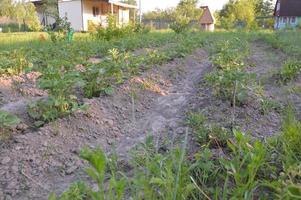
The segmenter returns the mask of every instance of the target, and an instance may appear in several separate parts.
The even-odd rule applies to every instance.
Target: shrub
[[[53,27],[46,27],[47,33],[49,34],[51,41],[55,43],[58,42],[64,41],[67,39],[66,36],[68,32],[72,30],[71,25],[70,21],[69,23],[67,17],[62,18],[58,17],[57,16],[56,21]]]
[[[181,17],[176,19],[170,26],[171,29],[175,32],[179,34],[180,33],[182,33],[188,30],[190,21],[189,19],[181,16]]]
[[[96,39],[100,39],[109,41],[113,39],[124,38],[122,37],[130,36],[133,34],[145,34],[151,31],[149,27],[138,23],[130,24],[129,24],[125,26],[119,27],[117,23],[117,20],[115,15],[109,15],[108,18],[108,27],[101,27],[97,29],[96,33],[93,33],[93,35]]]

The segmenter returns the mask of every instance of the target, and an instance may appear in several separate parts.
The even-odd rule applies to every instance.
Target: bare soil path
[[[198,49],[194,54],[183,59],[177,59],[165,65],[154,68],[140,76],[135,77],[123,85],[116,88],[114,96],[96,98],[84,101],[90,105],[88,112],[78,112],[67,118],[58,120],[38,130],[22,135],[15,135],[11,142],[0,145],[0,200],[5,199],[23,200],[46,199],[50,191],[63,192],[72,182],[86,178],[82,169],[86,164],[77,157],[80,149],[86,146],[91,147],[99,146],[109,153],[115,145],[117,152],[124,160],[128,156],[127,152],[137,144],[144,141],[149,133],[161,138],[173,138],[175,134],[181,137],[186,128],[184,123],[186,112],[198,94],[199,83],[210,66],[206,52]]]

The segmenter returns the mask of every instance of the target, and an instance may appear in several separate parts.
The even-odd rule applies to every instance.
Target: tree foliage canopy
[[[197,8],[198,0],[181,0],[177,6],[176,8],[161,9],[157,9],[154,11],[149,12],[144,14],[143,18],[147,20],[176,20],[179,18],[184,18],[190,20],[188,21],[194,20],[198,20],[200,17],[202,13],[201,9]]]
[[[19,25],[19,29],[21,26],[21,24],[27,25],[29,29],[34,30],[39,30],[40,28],[40,23],[38,17],[36,13],[36,9],[34,5],[32,3],[23,1],[2,0],[0,0],[0,16],[4,16],[9,17],[15,20]]]
[[[267,17],[272,15],[273,11],[273,0],[230,0],[223,8],[219,13],[218,13],[221,25],[225,28],[231,28],[239,26],[249,28],[253,27],[258,25],[256,21],[257,16],[258,17]]]

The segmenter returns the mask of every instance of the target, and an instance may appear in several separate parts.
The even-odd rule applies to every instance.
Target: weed
[[[199,143],[202,145],[204,145],[212,147],[219,147],[219,148],[223,147],[227,144],[227,140],[231,138],[231,135],[229,131],[222,127],[220,127],[214,124],[207,124],[207,118],[203,115],[200,113],[189,113],[187,119],[187,125],[191,127],[195,133]]]
[[[301,70],[301,62],[294,60],[287,60],[282,67],[279,72],[280,81],[284,83],[286,83],[294,79],[300,74]]]
[[[275,111],[280,112],[282,108],[281,104],[278,102],[272,99],[265,98],[261,98],[263,99],[260,99],[260,110],[263,115],[265,115],[271,112],[271,111]]]

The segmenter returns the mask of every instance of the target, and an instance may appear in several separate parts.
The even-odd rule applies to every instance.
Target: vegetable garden
[[[105,32],[100,32],[95,35],[77,33],[73,42],[62,41],[52,42],[45,33],[11,34],[0,34],[0,132],[0,198],[26,199],[149,199],[301,199],[300,175],[301,113],[301,45],[300,31],[275,32],[222,32],[208,33],[196,31],[177,33],[168,31],[160,32],[149,32],[140,27],[129,34],[122,34],[108,39]]]

